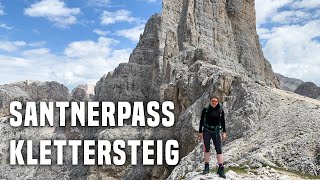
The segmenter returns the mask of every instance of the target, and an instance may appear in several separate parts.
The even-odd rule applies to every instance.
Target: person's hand
[[[198,133],[199,140],[201,140],[202,142],[203,138],[203,133]]]
[[[227,136],[226,132],[223,132],[222,135],[222,141],[225,141],[227,137]]]

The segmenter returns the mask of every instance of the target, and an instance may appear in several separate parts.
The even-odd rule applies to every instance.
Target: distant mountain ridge
[[[280,89],[293,92],[301,95],[315,99],[320,99],[320,87],[316,86],[314,83],[310,82],[305,82],[299,79],[286,77],[280,74],[276,73],[275,73],[279,80],[280,84]]]

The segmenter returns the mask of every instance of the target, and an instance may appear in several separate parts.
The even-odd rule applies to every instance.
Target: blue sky
[[[57,81],[66,85],[70,90],[77,85],[89,83],[94,84],[105,74],[115,68],[120,62],[127,62],[129,56],[137,42],[146,22],[152,14],[161,12],[161,0],[155,0],[57,0],[0,0],[0,84],[26,80]],[[256,0],[257,29],[265,56],[271,63],[275,72],[291,77],[314,82],[320,87],[320,0]]]
[[[102,35],[94,33],[94,30],[109,32],[106,36],[122,42],[115,46],[115,48],[133,48],[136,42],[122,36],[116,35],[116,31],[144,25],[145,23],[152,14],[161,12],[161,2],[142,0],[131,1],[121,0],[114,1],[108,0],[69,0],[65,1],[59,0],[48,0],[44,1],[34,0],[9,0],[11,1],[0,0],[5,15],[0,16],[0,24],[6,24],[10,29],[1,27],[0,31],[2,40],[14,41],[37,42],[46,42],[44,47],[49,48],[53,54],[62,55],[65,48],[70,42],[88,40],[94,40]],[[102,16],[104,12],[116,12],[122,10],[128,14],[127,18],[134,18],[131,22],[120,20],[113,23],[102,23]],[[50,9],[50,5],[58,6],[50,12],[46,11],[45,7]],[[68,22],[64,20],[72,17],[76,20]],[[9,55],[19,55],[20,51],[14,53],[10,52]]]

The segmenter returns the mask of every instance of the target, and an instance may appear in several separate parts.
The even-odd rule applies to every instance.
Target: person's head
[[[215,108],[219,103],[219,99],[218,98],[214,96],[214,97],[211,98],[210,102],[212,107]]]

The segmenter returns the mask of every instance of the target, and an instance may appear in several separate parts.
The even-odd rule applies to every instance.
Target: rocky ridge
[[[59,101],[69,101],[71,98],[70,94],[67,88],[63,85],[56,82],[45,82],[35,81],[25,80],[27,81],[18,82],[10,84],[0,85],[0,117],[9,115],[9,109],[10,102],[15,101],[25,102],[28,101],[33,101],[37,102],[42,101],[48,101],[52,100]]]
[[[0,111],[0,135],[1,139],[0,146],[0,179],[26,179],[42,179],[45,177],[53,179],[73,179],[75,178],[80,179],[86,177],[87,167],[85,166],[71,166],[69,161],[69,165],[63,166],[9,166],[9,141],[14,139],[17,140],[32,140],[34,145],[33,151],[32,152],[34,156],[39,157],[39,141],[42,140],[55,139],[59,140],[74,139],[81,139],[84,137],[90,138],[92,133],[87,131],[87,130],[76,127],[71,128],[69,124],[65,127],[59,127],[58,123],[59,115],[59,110],[55,108],[55,122],[54,127],[12,127],[9,123],[9,112],[8,108],[11,101],[30,102],[38,102],[42,101],[46,102],[51,101],[64,101],[83,100],[81,99],[73,99],[70,94],[69,90],[63,85],[56,82],[43,82],[26,80],[26,81],[2,85],[0,87],[0,105],[1,103]],[[71,149],[66,148],[64,152],[65,157],[71,157]],[[24,159],[26,159],[27,150],[24,145],[22,152]],[[66,119],[70,119],[70,110],[67,110],[66,115]],[[52,154],[56,154],[56,149],[52,148]],[[51,161],[56,162],[56,158],[54,155]],[[22,114],[25,112],[22,109]]]
[[[280,85],[280,89],[288,91],[293,92],[297,89],[297,87],[303,83],[305,82],[299,79],[286,77],[278,73],[275,73],[278,79],[279,79]]]

